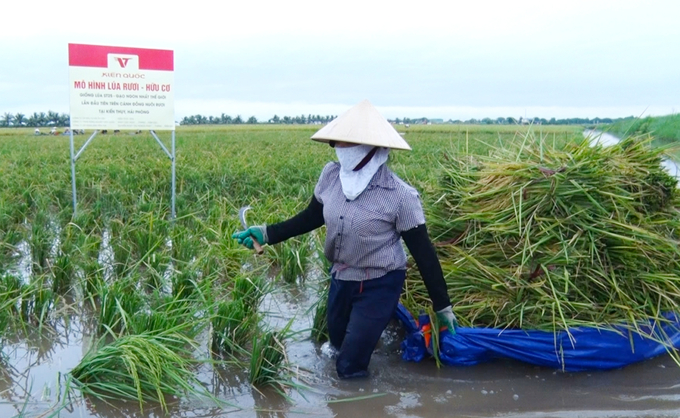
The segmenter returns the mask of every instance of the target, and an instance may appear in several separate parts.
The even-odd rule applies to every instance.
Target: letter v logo
[[[131,58],[118,57],[116,58],[121,67],[121,68],[125,68],[127,64],[130,59]]]

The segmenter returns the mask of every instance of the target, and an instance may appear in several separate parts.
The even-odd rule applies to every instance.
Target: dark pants
[[[338,376],[342,378],[364,377],[368,375],[368,366],[373,352],[382,333],[393,316],[399,300],[405,278],[405,270],[395,270],[379,278],[368,280],[362,282],[337,280],[332,276],[328,298],[327,315],[329,336],[331,344],[339,350],[336,365]]]

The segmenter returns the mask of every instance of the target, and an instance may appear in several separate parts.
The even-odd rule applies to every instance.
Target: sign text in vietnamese
[[[76,129],[115,129],[174,130],[174,70],[173,51],[135,48],[76,44],[69,44],[69,79],[71,128]]]

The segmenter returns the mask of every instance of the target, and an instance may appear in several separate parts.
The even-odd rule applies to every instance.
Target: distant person
[[[398,304],[406,275],[406,256],[401,240],[405,242],[419,269],[440,324],[454,333],[456,323],[439,260],[427,231],[423,209],[418,192],[389,169],[386,164],[390,149],[412,149],[400,135],[368,101],[363,101],[315,133],[311,139],[328,144],[335,149],[339,162],[330,162],[323,169],[307,208],[286,221],[270,225],[253,226],[232,236],[240,243],[251,249],[255,239],[261,244],[275,244],[326,225],[324,254],[332,264],[327,307],[327,319],[330,342],[338,351],[336,370],[340,378],[367,377],[369,361],[382,333],[392,318]]]
[[[54,127],[52,127],[50,131],[50,135],[57,135],[57,130],[56,126]]]
[[[34,132],[34,136],[35,134],[36,136],[41,134],[41,133],[39,128],[35,128]]]

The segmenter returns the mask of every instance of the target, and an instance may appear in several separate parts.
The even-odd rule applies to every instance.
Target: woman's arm
[[[323,205],[317,199],[313,195],[308,207],[293,217],[285,221],[267,226],[267,244],[275,244],[284,241],[292,237],[300,235],[311,231],[324,225],[323,210]]]
[[[441,267],[433,245],[429,237],[425,223],[401,233],[401,235],[417,265],[422,277],[433,305],[433,309],[437,312],[450,306],[451,304]]]

